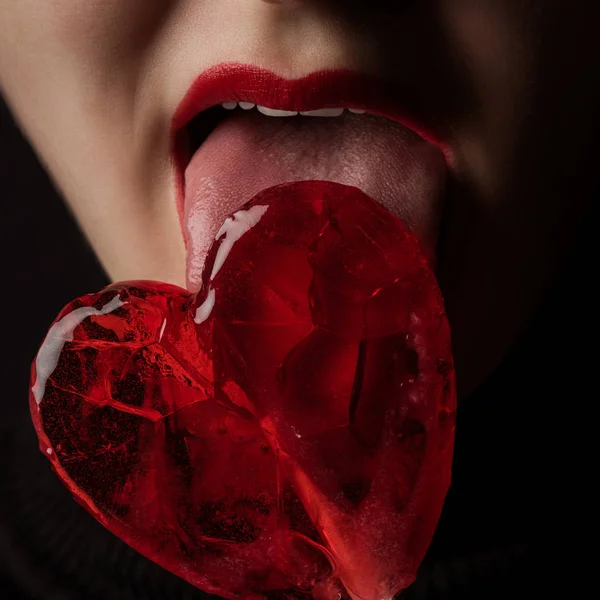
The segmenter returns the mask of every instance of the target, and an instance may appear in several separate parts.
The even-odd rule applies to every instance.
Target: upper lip
[[[308,111],[323,108],[334,108],[341,107],[362,109],[371,114],[385,117],[411,129],[426,140],[444,150],[444,145],[439,137],[419,123],[415,123],[403,110],[390,83],[386,80],[375,76],[346,69],[326,70],[315,72],[298,79],[286,79],[270,71],[251,65],[236,63],[222,63],[205,71],[197,77],[178,106],[172,119],[171,132],[173,137],[198,114],[211,107],[228,101],[249,102],[266,107],[295,111]]]
[[[229,101],[248,102],[267,107],[295,111],[308,111],[323,108],[336,108],[340,107],[362,109],[371,114],[385,117],[410,129],[440,149],[448,159],[447,149],[439,136],[419,123],[414,122],[404,111],[397,92],[387,80],[375,76],[346,69],[322,70],[297,79],[286,79],[260,67],[238,63],[221,63],[201,73],[194,81],[177,108],[171,122],[171,144],[175,167],[177,208],[182,221],[185,190],[184,171],[191,157],[184,138],[178,135],[195,116],[213,106]]]

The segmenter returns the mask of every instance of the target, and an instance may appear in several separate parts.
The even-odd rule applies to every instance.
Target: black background
[[[598,314],[596,246],[597,202],[591,208],[562,271],[527,330],[503,363],[477,392],[459,407],[453,482],[435,538],[416,582],[401,598],[538,598],[550,591],[560,597],[574,598],[589,572],[584,566],[592,542],[593,484],[598,471],[593,459],[596,434]],[[0,99],[0,246],[3,274],[0,293],[2,394],[0,400],[0,598],[54,600],[203,598],[203,594],[149,562],[108,533],[80,507],[58,481],[38,449],[27,403],[31,362],[51,322],[66,303],[83,294],[99,290],[109,282],[65,206]]]

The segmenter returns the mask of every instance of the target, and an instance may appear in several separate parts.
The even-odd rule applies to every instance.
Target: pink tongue
[[[405,127],[381,117],[353,114],[346,111],[343,116],[332,118],[310,117],[267,117],[256,110],[244,111],[237,109],[229,118],[219,124],[191,159],[185,173],[185,187],[184,226],[187,238],[187,286],[192,293],[200,289],[202,271],[208,250],[225,218],[262,190],[285,182],[309,180],[325,180],[356,187],[379,202],[403,221],[406,227],[420,239],[423,251],[433,262],[445,177],[445,162],[442,152]]]

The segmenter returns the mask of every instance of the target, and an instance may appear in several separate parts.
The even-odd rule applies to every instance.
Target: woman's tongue
[[[208,250],[224,220],[262,190],[285,182],[311,180],[331,181],[359,188],[401,219],[407,228],[419,238],[424,253],[433,261],[443,198],[446,166],[442,152],[405,127],[381,117],[345,112],[342,117],[329,118],[300,116],[277,118],[264,116],[256,110],[244,111],[239,109],[218,125],[193,156],[185,172],[185,189],[184,224],[187,240],[187,287],[192,293],[200,289],[202,271]]]

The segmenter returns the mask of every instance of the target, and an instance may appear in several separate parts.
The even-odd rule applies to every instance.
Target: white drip
[[[216,241],[225,234],[225,237],[218,249],[210,279],[212,281],[224,263],[235,242],[241,238],[245,233],[258,223],[267,210],[269,206],[261,205],[256,205],[246,210],[237,211],[232,217],[228,217],[221,227],[215,238]]]
[[[158,343],[159,342],[163,339],[162,338],[166,325],[167,321],[166,317],[163,321],[159,335]]]
[[[39,405],[44,395],[47,380],[52,374],[58,362],[64,344],[73,340],[74,329],[89,316],[105,315],[128,303],[121,301],[119,294],[100,309],[92,307],[81,307],[66,315],[51,327],[36,357],[36,380],[32,388],[36,403]]]
[[[215,304],[215,291],[212,287],[208,293],[206,298],[204,302],[197,308],[195,318],[194,316],[194,321],[196,324],[200,324],[208,319],[213,308]]]
[[[217,233],[215,239],[216,242],[223,236],[225,236],[218,248],[210,279],[211,283],[222,267],[235,242],[239,240],[242,236],[258,223],[269,207],[265,205],[255,205],[248,209],[237,211],[233,216],[227,218]],[[194,320],[195,324],[200,324],[208,319],[214,307],[216,300],[216,293],[214,288],[210,288],[203,303],[197,308]]]

